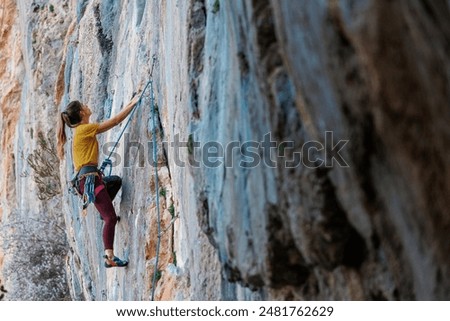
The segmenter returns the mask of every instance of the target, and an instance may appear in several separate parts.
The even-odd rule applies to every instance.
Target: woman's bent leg
[[[114,241],[115,230],[115,226],[117,222],[117,218],[115,210],[106,188],[102,188],[96,195],[95,203],[94,204],[104,221],[103,234],[104,249],[113,249]]]
[[[113,250],[115,230],[115,226],[117,222],[117,216],[110,197],[101,178],[96,176],[95,183],[95,200],[94,204],[104,221],[103,236],[104,250]],[[80,191],[81,195],[84,192],[85,178],[80,181]]]

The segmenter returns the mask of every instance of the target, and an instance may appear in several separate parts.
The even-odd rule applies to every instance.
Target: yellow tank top
[[[99,125],[97,122],[92,124],[83,124],[76,127],[75,130],[72,149],[73,159],[74,166],[76,171],[80,170],[82,166],[89,164],[96,165],[98,164],[98,143],[96,135]]]

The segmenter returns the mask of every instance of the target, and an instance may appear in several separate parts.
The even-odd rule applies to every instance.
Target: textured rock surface
[[[2,8],[0,72],[1,106],[1,198],[0,219],[4,229],[14,219],[43,215],[56,219],[63,213],[68,245],[66,267],[70,296],[76,300],[147,300],[151,296],[157,238],[156,190],[152,160],[152,119],[149,96],[146,95],[118,149],[114,173],[123,176],[124,185],[114,204],[122,219],[116,230],[116,253],[131,260],[128,269],[106,270],[102,267],[101,220],[92,205],[85,217],[81,215],[76,198],[68,194],[65,184],[73,174],[70,152],[59,166],[60,194],[40,200],[38,183],[33,179],[27,158],[39,145],[38,132],[50,133],[58,114],[70,100],[79,99],[94,109],[93,119],[100,121],[119,111],[137,89],[147,84],[155,55],[153,86],[157,105],[158,167],[162,225],[156,300],[348,299],[429,300],[450,298],[449,181],[449,102],[450,10],[448,1],[415,0],[407,1],[230,1],[208,0],[174,1],[77,1],[64,4],[42,1],[7,1]],[[346,140],[340,152],[348,166],[339,166],[331,153],[324,154],[317,146],[337,146],[339,140]],[[100,137],[103,154],[118,135],[120,127]],[[305,164],[287,167],[285,163],[303,150]],[[5,262],[2,275],[9,290],[15,283],[5,273]],[[173,146],[175,140],[186,143],[180,149]]]
[[[8,292],[7,299],[46,300],[67,299],[68,295],[64,259],[67,254],[67,244],[64,229],[64,218],[61,214],[60,180],[58,170],[59,164],[53,152],[54,130],[56,111],[54,104],[54,86],[61,57],[62,39],[68,26],[64,19],[68,6],[53,8],[53,12],[46,6],[24,1],[4,1],[1,6],[0,81],[0,101],[1,109],[0,120],[1,142],[0,208],[1,230],[0,242],[5,255],[2,268],[5,287],[12,290]]]

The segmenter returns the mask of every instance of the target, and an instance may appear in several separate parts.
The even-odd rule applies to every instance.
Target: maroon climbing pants
[[[104,223],[103,232],[103,237],[104,249],[113,249],[115,230],[115,226],[117,222],[117,218],[115,210],[113,206],[112,201],[103,181],[101,177],[97,176],[95,179],[95,200],[94,204],[103,219]],[[85,178],[80,180],[80,193],[83,194],[84,190]]]

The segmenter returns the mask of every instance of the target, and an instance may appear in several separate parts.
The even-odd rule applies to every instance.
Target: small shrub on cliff
[[[65,259],[68,251],[63,218],[59,217],[51,217],[45,218],[43,213],[39,218],[23,218],[11,221],[1,227],[0,232],[2,236],[0,245],[4,251],[3,273],[8,276],[9,281],[8,285],[13,292],[7,294],[10,300],[65,300],[70,299],[65,267]],[[7,291],[0,287],[1,295]]]

